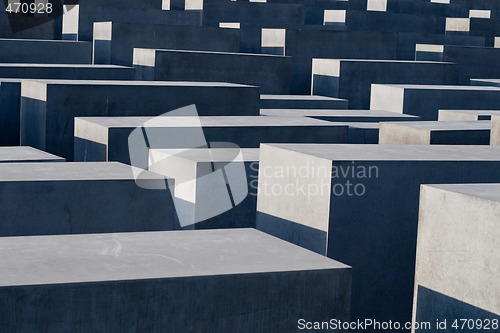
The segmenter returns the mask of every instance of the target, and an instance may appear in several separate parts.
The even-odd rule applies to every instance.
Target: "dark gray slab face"
[[[293,58],[292,86],[291,90],[293,94],[310,94],[311,88],[311,80],[312,58],[321,58],[350,59],[354,58],[373,59],[397,59],[397,53],[398,45],[396,33],[362,32],[299,30],[286,29],[285,54]]]
[[[93,22],[114,21],[128,23],[151,24],[157,24],[201,26],[201,12],[192,11],[162,10],[161,6],[155,9],[145,8],[124,7],[122,3],[115,6],[110,6],[100,3],[92,6],[84,5],[80,3],[79,6],[70,10],[69,14],[63,16],[63,39],[72,40],[89,41],[93,40]],[[78,20],[75,20],[73,15],[78,15]]]
[[[0,147],[0,163],[16,163],[27,162],[31,163],[38,162],[65,162],[65,159],[36,149],[31,147],[22,146],[20,147]]]
[[[259,332],[270,330],[274,332],[296,332],[299,318],[310,318],[318,321],[322,318],[335,318],[345,322],[349,317],[350,267],[287,243],[252,229],[236,230],[218,230],[59,236],[4,238],[0,240],[0,249],[5,254],[0,261],[0,266],[4,276],[0,289],[3,302],[0,306],[4,314],[10,309],[22,308],[26,318],[20,323],[14,315],[3,316],[1,322],[6,331],[68,332],[81,329],[90,332],[101,330],[113,332],[131,332],[139,330],[153,332],[183,332],[188,331],[205,332],[208,326],[218,331]],[[41,300],[45,305],[41,308],[37,305]],[[73,301],[76,294],[79,301]]]
[[[225,3],[203,4],[203,26],[213,26],[218,27],[220,22],[236,22],[258,24],[304,25],[304,6],[297,4],[273,4],[245,2],[235,2],[229,1]]]
[[[257,225],[258,229],[353,266],[353,286],[351,318],[372,318],[381,321],[391,320],[403,322],[411,320],[419,202],[420,184],[487,183],[500,181],[500,146],[380,145],[282,145],[262,144],[260,150]]]
[[[130,164],[129,136],[136,128],[144,127],[148,137],[155,138],[159,137],[178,138],[178,141],[164,142],[166,140],[148,140],[149,147],[154,149],[179,148],[186,148],[186,137],[195,136],[199,133],[201,125],[206,142],[229,142],[244,148],[258,148],[261,143],[267,142],[274,143],[298,142],[303,143],[346,143],[348,135],[348,126],[320,120],[303,117],[246,117],[242,116],[224,117],[188,117],[176,116],[154,118],[146,117],[109,117],[75,118],[75,161],[117,161]],[[143,159],[147,162],[147,151]]]
[[[471,79],[470,82],[471,85],[476,86],[493,86],[500,87],[500,79]]]
[[[500,115],[500,110],[439,110],[439,114],[438,119],[440,121],[468,121],[487,120],[491,120],[492,115]]]
[[[456,17],[465,17],[469,14],[467,9],[460,4],[432,2],[430,1],[415,1],[409,2],[405,0],[389,0],[385,1],[375,0],[368,0],[363,3],[367,6],[362,9],[385,11],[393,13],[402,13],[419,14],[433,16]]]
[[[291,58],[280,56],[219,52],[142,49],[134,48],[134,66],[136,70],[138,80],[166,80],[239,83],[260,86],[261,93],[272,94],[289,94],[291,81]]]
[[[93,61],[97,64],[113,64],[131,66],[133,62],[133,48],[155,48],[210,51],[233,52],[239,52],[240,44],[239,32],[234,29],[222,29],[211,27],[179,26],[152,24],[144,24],[122,23],[110,21],[111,22],[95,22],[94,27],[93,40],[94,52]]]
[[[0,10],[0,38],[27,39],[61,39],[61,19],[51,20],[47,22],[45,17],[31,17],[28,19],[32,22],[38,21],[39,25],[37,25],[32,28],[24,30],[13,32],[11,24],[8,15],[4,10],[4,4],[2,4],[2,8]]]
[[[306,109],[261,109],[260,114],[264,116],[283,117],[308,117],[323,120],[338,122],[369,122],[392,121],[414,121],[419,120],[419,117],[381,110],[350,110]]]
[[[459,83],[463,85],[470,85],[470,79],[487,79],[500,77],[500,70],[497,65],[500,60],[500,48],[483,47],[440,45],[436,45],[434,49],[430,46],[422,45],[424,46],[417,45],[415,56],[416,60],[437,60],[456,63],[458,67],[459,75]]]
[[[91,64],[92,50],[92,44],[85,42],[62,41],[50,40],[20,39],[0,39],[0,63],[39,63],[62,64]]]
[[[239,149],[218,148],[214,149],[149,149],[149,171],[163,175],[174,180],[175,184],[174,193],[174,202],[178,208],[187,209],[195,216],[200,216],[207,213],[211,209],[204,204],[210,201],[209,206],[214,206],[213,200],[221,179],[217,177],[209,178],[218,170],[223,170],[227,173],[236,169],[245,171],[244,179],[246,184],[246,191],[242,188],[242,192],[246,196],[238,203],[231,203],[232,209],[223,212],[219,215],[197,222],[189,228],[197,229],[255,228],[259,154],[259,148],[245,148]],[[216,200],[223,200],[223,195],[219,195]],[[222,182],[226,191],[226,182]],[[233,189],[231,194],[234,199]]]
[[[479,318],[489,327],[494,320],[497,325],[500,320],[500,310],[498,302],[499,289],[488,287],[498,284],[495,269],[500,259],[498,251],[494,251],[495,243],[500,235],[497,226],[500,210],[500,184],[460,184],[458,185],[424,185],[421,190],[415,280],[415,293],[413,309],[413,318],[417,321],[441,322],[445,320],[453,325],[457,318]],[[443,326],[443,332],[452,332],[455,328]],[[481,270],[474,265],[481,262]],[[480,211],[481,219],[476,218]],[[458,319],[458,327],[462,325]]]
[[[479,121],[430,121],[404,122],[388,122],[380,124],[379,144],[402,144],[425,145],[431,144],[442,145],[490,145],[491,121],[485,120]]]
[[[313,59],[312,72],[312,94],[345,99],[349,100],[349,107],[353,109],[368,109],[370,105],[370,94],[371,84],[381,83],[406,84],[458,84],[458,65],[450,63],[415,61],[360,60],[354,59],[350,60],[338,59]]]
[[[260,95],[260,108],[263,109],[348,109],[348,100],[322,96],[300,95],[267,95]]]
[[[0,199],[2,203],[0,210],[0,236],[11,236],[52,235],[63,234],[171,230],[175,227],[174,208],[169,189],[159,190],[146,190],[136,184],[131,167],[116,163],[0,163]],[[166,178],[150,173],[144,173],[144,184],[166,186]]]
[[[499,115],[496,115],[492,116],[492,123],[491,138],[491,142],[490,140],[491,145],[500,145],[500,117]]]
[[[0,78],[44,79],[64,79],[87,80],[131,80],[135,79],[135,69],[130,67],[111,65],[70,64],[51,64],[29,63],[0,63]]]
[[[259,90],[257,87],[224,83],[184,82],[120,81],[40,80],[38,81],[22,81],[21,124],[21,143],[47,151],[72,161],[73,153],[74,117],[97,116],[158,116],[185,106],[195,104],[200,116],[241,114],[246,115],[258,115]],[[65,112],[60,112],[63,107]]]
[[[463,109],[490,110],[500,108],[500,87],[482,87],[460,86],[422,85],[388,85],[372,84],[371,94],[370,109],[380,110],[379,109],[408,114],[420,116],[422,120],[438,120],[438,109]]]

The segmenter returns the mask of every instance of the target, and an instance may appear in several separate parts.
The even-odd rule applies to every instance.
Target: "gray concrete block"
[[[94,22],[94,29],[93,38],[94,50],[93,61],[97,64],[113,64],[131,66],[133,62],[133,48],[155,48],[208,51],[235,52],[239,52],[240,44],[239,32],[234,29],[222,29],[210,27],[182,26],[176,26],[153,24],[138,24],[114,22]]]
[[[93,23],[98,22],[113,21],[127,23],[152,24],[201,26],[202,18],[201,12],[191,11],[167,10],[161,10],[161,7],[153,9],[147,8],[140,8],[124,7],[122,3],[117,6],[107,6],[102,4],[98,4],[91,6],[81,4],[76,6],[63,16],[63,29],[62,33],[63,39],[72,40],[89,41],[93,41]],[[74,18],[77,14],[77,19]]]
[[[219,52],[146,49],[134,48],[134,66],[136,70],[138,80],[165,80],[188,81],[217,82],[228,82],[255,85],[261,87],[261,93],[272,94],[289,94],[291,81],[291,58],[282,56]]]
[[[487,120],[491,120],[492,115],[500,115],[500,110],[439,110],[438,121],[470,121]]]
[[[65,159],[36,149],[28,146],[21,146],[19,147],[0,147],[0,163],[20,163],[25,162],[29,163],[40,162],[65,162]]]
[[[63,79],[86,80],[135,80],[135,69],[131,67],[111,65],[70,64],[55,64],[21,63],[0,63],[0,78],[44,79]]]
[[[256,87],[223,83],[186,82],[130,81],[43,80],[32,81],[22,81],[21,94],[21,143],[50,152],[73,161],[74,133],[74,117],[109,116],[157,116],[187,105],[196,104],[199,116],[240,114],[245,115],[258,115],[259,89]]]
[[[91,64],[92,44],[85,42],[64,41],[46,40],[24,39],[6,39],[0,38],[0,63],[38,63],[61,64]]]
[[[13,27],[7,13],[5,12],[2,4],[0,8],[0,38],[19,39],[41,39],[45,40],[52,39],[61,39],[61,27],[60,20],[56,19],[47,21],[47,17],[28,16],[21,18],[17,18],[17,20],[21,19],[28,23],[30,28],[21,30],[13,29]]]
[[[497,330],[499,326],[491,325],[491,321],[495,320],[497,325],[500,319],[500,290],[498,286],[497,270],[500,254],[495,248],[500,235],[498,227],[500,212],[500,184],[462,184],[458,185],[423,185],[421,189],[416,258],[413,321],[428,321],[433,323],[447,321],[446,328],[439,331],[448,332],[456,331],[454,323],[460,328],[463,324],[460,318],[471,319],[465,323],[465,328],[489,326],[492,331]]]
[[[262,144],[260,151],[259,176],[257,207],[257,228],[283,239],[344,262],[353,267],[352,319],[372,318],[381,321],[405,322],[411,320],[420,184],[434,183],[498,182],[500,178],[500,147],[492,146],[378,145],[284,145]]]
[[[339,110],[317,109],[261,109],[260,114],[265,116],[282,117],[307,117],[335,122],[369,122],[392,121],[414,121],[419,120],[419,117],[415,116],[380,110]]]
[[[2,203],[0,210],[0,236],[19,236],[64,234],[169,230],[174,229],[174,209],[170,190],[147,190],[136,185],[131,167],[116,163],[0,163],[0,199]],[[144,183],[167,186],[164,177],[150,173],[143,173]]]
[[[459,77],[459,83],[465,85],[470,85],[470,79],[489,79],[493,77],[500,77],[500,70],[497,65],[500,60],[500,49],[489,47],[456,46],[444,45],[435,45],[431,46],[425,45],[417,45],[415,56],[416,60],[437,60],[456,63],[458,67]]]
[[[344,99],[335,98],[323,96],[299,95],[267,95],[260,95],[260,108],[263,109],[348,109],[348,101]]]
[[[432,62],[373,60],[313,59],[312,72],[312,94],[341,98],[349,100],[349,107],[355,109],[368,109],[370,105],[370,94],[371,84],[458,84],[458,66],[452,63]]]
[[[399,144],[422,145],[436,144],[437,145],[489,145],[490,141],[491,121],[487,120],[479,121],[420,121],[408,123],[406,122],[388,122],[380,124],[379,141],[380,144]]]
[[[433,85],[391,85],[373,84],[371,91],[370,109],[379,110],[385,110],[402,113],[420,116],[423,120],[438,120],[438,109],[461,109],[488,110],[500,108],[500,88],[496,87],[447,86]]]
[[[204,132],[205,142],[230,142],[244,148],[258,148],[260,144],[265,142],[278,143],[294,142],[299,143],[347,143],[348,129],[347,125],[333,123],[320,120],[302,117],[248,117],[242,116],[190,117],[176,116],[155,118],[145,117],[107,117],[75,118],[75,153],[74,157],[76,161],[115,161],[130,164],[128,141],[129,136],[136,128],[143,126],[149,136],[155,137],[168,134],[175,137],[184,138],[191,132],[193,136],[199,131],[201,126]],[[155,146],[150,140],[149,147],[154,149],[167,148],[189,148],[184,141],[176,142],[167,142],[159,141],[160,146]],[[147,166],[147,151],[144,159]]]
[[[493,115],[491,120],[492,124],[491,135],[491,139],[490,144],[493,145],[500,145],[500,116],[498,115]]]
[[[471,79],[470,82],[472,86],[493,86],[500,87],[500,79]]]
[[[149,153],[149,171],[163,175],[174,180],[175,185],[174,192],[174,201],[178,215],[180,209],[184,209],[186,214],[193,217],[195,221],[201,221],[193,225],[194,229],[248,228],[255,228],[259,153],[259,148],[227,148],[205,149],[151,149]],[[235,194],[226,192],[228,184],[220,177],[213,174],[219,170],[228,172],[226,168],[231,169],[240,168],[246,172],[246,196],[236,203],[234,199]],[[217,193],[217,200],[226,201],[231,201],[227,208],[233,207],[217,216],[208,218],[207,214],[213,211],[215,193]],[[217,191],[222,187],[226,195],[232,195],[233,199],[227,198]]]
[[[330,318],[345,321],[349,318],[350,267],[286,243],[252,229],[244,229],[86,235],[42,236],[0,239],[0,248],[4,254],[0,262],[0,268],[6,278],[2,279],[0,311],[7,314],[0,321],[5,332],[23,331],[52,332],[86,331],[131,332],[137,331],[158,332],[215,331],[262,332],[270,330],[274,332],[300,332],[297,328],[298,319],[319,320]],[[23,318],[20,322],[10,309],[22,309]]]

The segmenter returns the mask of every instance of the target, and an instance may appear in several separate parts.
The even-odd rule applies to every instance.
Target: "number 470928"
[[[10,2],[10,0],[6,9],[6,12],[10,13],[35,14],[42,14],[46,13],[48,14],[52,13],[53,9],[53,5],[48,0],[46,3],[42,2],[37,3],[15,2]]]
[[[497,319],[455,319],[451,327],[457,330],[462,330],[466,329],[471,330],[493,330],[497,332],[499,325],[499,320]]]

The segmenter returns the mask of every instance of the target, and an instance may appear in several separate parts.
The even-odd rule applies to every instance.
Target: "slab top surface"
[[[500,202],[500,184],[440,184],[436,185],[427,185],[425,186],[434,187],[443,190],[480,198],[492,201]]]
[[[469,114],[476,115],[489,115],[500,114],[500,110],[439,110],[439,111],[455,113]]]
[[[400,88],[408,89],[421,90],[445,90],[468,91],[500,91],[500,87],[488,86],[469,86],[437,85],[420,85],[412,84],[414,85],[402,84],[375,84],[372,86],[384,86]]]
[[[491,121],[487,120],[481,120],[477,121],[426,121],[404,122],[385,122],[388,124],[418,129],[429,130],[444,131],[477,130],[491,130]]]
[[[366,144],[262,144],[261,149],[265,146],[270,146],[327,159],[334,161],[441,161],[500,161],[500,146],[458,145],[388,145]]]
[[[94,68],[99,69],[105,69],[128,68],[132,68],[130,67],[116,65],[100,64],[50,64],[28,63],[0,63],[0,68],[7,67],[19,67],[40,68],[38,67],[45,68],[81,68],[90,69]]]
[[[254,86],[240,84],[220,82],[211,82],[165,81],[144,81],[110,80],[76,80],[50,79],[38,79],[34,80],[32,79],[28,81],[33,81],[49,85],[86,85],[109,86],[166,86],[195,87],[252,87]]]
[[[3,255],[0,260],[0,286],[38,285],[87,282],[128,280],[238,274],[293,271],[344,269],[348,266],[253,229],[229,229],[223,230],[178,231],[106,234],[18,237],[0,237],[0,250]]]
[[[345,99],[336,98],[323,96],[311,95],[270,95],[262,94],[264,95],[260,95],[260,99],[263,100],[297,100],[318,101],[345,101]]]
[[[217,148],[213,149],[150,149],[150,156],[156,161],[170,156],[174,156],[191,160],[198,162],[222,162],[239,161],[246,162],[259,161],[259,148],[243,148],[239,149],[223,148]]]
[[[389,111],[381,110],[371,110],[333,109],[261,109],[260,112],[261,115],[272,116],[277,116],[304,117],[311,116],[334,117],[392,117],[414,119],[419,119],[418,116],[403,114]]]
[[[5,162],[15,162],[34,161],[32,162],[41,161],[57,161],[64,162],[65,159],[49,153],[27,146],[17,146],[15,147],[0,147],[0,163]]]

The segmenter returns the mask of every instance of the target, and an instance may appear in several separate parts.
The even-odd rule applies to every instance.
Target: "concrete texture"
[[[29,81],[22,81],[21,94],[21,143],[53,153],[72,161],[74,142],[74,117],[97,116],[157,116],[184,106],[195,104],[200,116],[238,114],[247,115],[258,114],[259,89],[256,87],[224,83],[136,81],[95,81],[73,80],[47,80]],[[60,112],[63,106],[66,112]]]
[[[94,48],[93,61],[97,64],[111,64],[131,66],[133,62],[133,48],[155,48],[189,50],[233,52],[238,52],[240,45],[239,31],[232,29],[223,29],[208,27],[186,26],[175,26],[152,24],[138,24],[114,22],[95,22],[93,40]]]
[[[21,22],[18,21],[20,27],[30,27],[27,29],[18,29],[18,24],[14,25],[14,30],[8,15],[4,10],[4,3],[0,7],[0,38],[19,39],[61,39],[61,23],[59,19],[49,20],[45,17],[29,16],[21,18]]]
[[[92,47],[91,43],[83,42],[46,40],[24,39],[6,39],[0,38],[0,63],[38,63],[61,64],[91,64]]]
[[[165,80],[188,81],[217,82],[227,82],[254,85],[260,87],[261,93],[270,94],[289,94],[291,81],[291,58],[282,56],[219,52],[142,49],[134,48],[134,66],[136,70],[138,80]]]
[[[370,105],[370,94],[371,84],[431,84],[442,85],[458,83],[458,65],[450,63],[383,60],[333,59],[313,59],[312,72],[312,94],[345,99],[349,100],[349,107],[353,109],[368,109]]]
[[[496,115],[494,115],[493,117],[492,115],[491,125],[492,123],[491,132],[491,139],[490,144],[493,145],[500,145],[500,116]]]
[[[0,66],[0,78],[12,78],[35,79],[64,79],[87,80],[131,80],[135,79],[135,68],[130,67],[111,65],[68,64],[50,64],[28,63],[2,63]]]
[[[353,267],[353,286],[351,318],[371,318],[380,321],[388,320],[404,322],[411,320],[420,184],[436,183],[498,182],[500,178],[500,147],[486,146],[386,145],[282,145],[263,144],[260,149],[259,182],[257,205],[257,228],[278,237],[349,264]]]
[[[500,77],[500,70],[497,65],[500,60],[500,49],[491,47],[456,46],[448,45],[440,45],[431,50],[429,47],[417,45],[416,47],[415,60],[424,60],[452,62],[457,64],[459,76],[459,83],[463,85],[470,85],[470,79],[489,79],[493,77]]]
[[[16,163],[27,162],[31,163],[38,162],[65,162],[65,159],[36,149],[31,147],[25,146],[18,147],[0,147],[0,163]]]
[[[471,79],[469,83],[473,86],[493,86],[500,87],[500,79]],[[490,76],[492,75],[494,74],[490,74]]]
[[[414,121],[419,120],[419,117],[381,110],[350,110],[306,109],[261,109],[260,114],[264,116],[283,117],[307,117],[336,122],[369,122],[392,121]]]
[[[349,317],[350,267],[250,229],[84,235],[7,238],[0,239],[0,249],[5,254],[0,261],[1,270],[7,278],[2,279],[0,290],[1,298],[0,311],[7,314],[0,321],[5,332],[21,331],[54,332],[98,331],[119,332],[179,332],[189,328],[197,332],[207,331],[207,327],[216,331],[263,332],[270,330],[277,332],[297,332],[297,318],[310,318],[316,320],[332,317],[344,321]],[[8,309],[23,309],[24,320],[20,321]]]
[[[456,318],[491,319],[500,320],[500,293],[498,277],[498,262],[500,262],[500,254],[496,249],[500,235],[498,225],[500,214],[500,184],[461,184],[459,185],[425,185],[421,187],[415,275],[415,284],[413,312],[413,320],[433,322],[447,320],[452,323]],[[445,332],[451,332],[455,329],[450,324]],[[441,296],[436,298],[435,293]]]
[[[146,131],[148,135],[154,137],[168,134],[168,137],[179,137],[180,141],[166,142],[160,141],[161,146],[156,147],[153,142],[149,142],[149,148],[185,148],[185,139],[191,132],[193,137],[202,126],[206,142],[230,142],[244,148],[258,148],[260,144],[265,142],[276,143],[296,142],[301,143],[347,143],[348,126],[304,117],[248,117],[240,116],[226,117],[222,116],[214,117],[190,117],[177,116],[173,117],[161,117],[153,119],[149,117],[107,117],[75,118],[75,161],[116,161],[129,164],[130,160],[128,143],[130,134],[137,128],[142,126]]]
[[[0,210],[0,236],[19,236],[119,232],[131,232],[165,230],[172,230],[175,226],[174,209],[170,190],[147,190],[136,185],[131,167],[116,163],[0,163],[0,199],[2,203]],[[147,172],[142,175],[145,183],[165,186],[167,181],[164,177]]]
[[[348,101],[344,99],[334,98],[322,96],[300,95],[267,95],[260,95],[260,108],[263,109],[348,109]]]
[[[491,121],[485,120],[479,121],[428,121],[404,122],[388,122],[380,124],[379,141],[380,144],[401,144],[424,145],[434,144],[439,145],[489,145],[490,141]]]
[[[151,149],[149,155],[149,171],[163,175],[174,180],[175,185],[174,192],[174,200],[178,216],[180,208],[187,209],[186,214],[193,216],[196,221],[203,220],[193,225],[194,229],[248,228],[255,228],[259,150],[254,148],[231,149],[225,148],[218,148],[214,149]],[[227,181],[218,176],[212,176],[219,170],[227,172],[230,167],[230,172],[236,168],[242,168],[246,174],[245,181],[247,188],[247,195],[235,206],[236,202],[228,202],[228,207],[234,207],[217,216],[205,219],[207,213],[211,212],[210,206],[214,206],[214,196],[218,189],[223,186],[222,191],[227,192]],[[230,197],[226,198],[222,193],[218,193],[217,200],[231,201]]]
[[[423,120],[437,120],[439,109],[478,109],[488,110],[500,108],[500,87],[482,87],[460,86],[420,85],[386,85],[372,84],[371,94],[370,109],[379,110],[385,110],[402,113],[420,116]]]
[[[439,110],[438,121],[468,121],[487,120],[491,120],[492,115],[500,115],[500,110]]]

